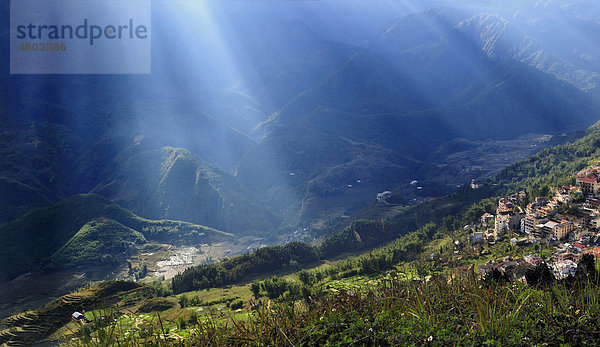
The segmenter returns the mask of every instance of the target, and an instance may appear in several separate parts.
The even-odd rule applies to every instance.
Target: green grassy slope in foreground
[[[537,287],[493,280],[481,281],[471,273],[451,278],[433,277],[427,282],[405,279],[400,272],[393,271],[369,277],[359,276],[310,284],[300,283],[297,276],[262,281],[259,297],[272,290],[271,286],[283,283],[285,292],[270,299],[250,296],[249,286],[217,289],[183,294],[177,297],[159,298],[151,288],[131,282],[105,282],[63,297],[40,309],[15,315],[0,323],[0,343],[17,344],[30,344],[45,338],[58,339],[73,345],[106,345],[219,346],[258,344],[281,346],[306,345],[419,345],[430,342],[436,345],[515,345],[550,344],[597,345],[600,341],[600,307],[598,299],[599,279],[597,271],[578,275],[570,282],[557,282]],[[69,318],[74,310],[82,311],[91,322],[77,323]],[[110,324],[105,324],[100,317],[110,317]],[[120,289],[108,292],[114,286]]]
[[[106,236],[114,229],[120,232],[118,237],[128,242],[134,240],[143,241],[142,237],[149,241],[168,242],[184,242],[192,244],[219,240],[232,235],[208,227],[185,222],[162,220],[158,221],[141,218],[100,196],[91,194],[74,196],[63,200],[52,206],[35,210],[15,220],[0,226],[0,265],[0,280],[7,280],[29,271],[42,268],[48,265],[51,256],[60,249],[65,246],[52,260],[59,260],[65,264],[76,264],[82,259],[77,257],[77,253],[85,250],[104,254],[100,243],[95,244],[91,232]],[[93,229],[91,224],[84,228],[86,224],[100,217],[106,218],[95,222]],[[117,240],[105,238],[104,242],[112,243]],[[75,255],[76,259],[66,259],[66,255]],[[117,247],[116,243],[109,247]],[[75,247],[84,247],[79,250]],[[133,229],[134,233],[127,229]]]
[[[73,312],[85,312],[108,307],[112,305],[123,305],[123,299],[152,297],[152,287],[134,282],[118,281],[109,281],[100,283],[62,297],[34,311],[27,311],[10,317],[0,322],[0,345],[30,345],[43,340],[58,329],[71,321]]]

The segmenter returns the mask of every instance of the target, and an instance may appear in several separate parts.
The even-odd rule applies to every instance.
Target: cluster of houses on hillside
[[[548,264],[554,272],[555,277],[562,278],[574,273],[578,262],[583,254],[590,253],[599,259],[600,255],[600,199],[600,167],[595,167],[578,173],[575,186],[554,187],[550,190],[553,194],[551,198],[537,197],[531,201],[525,192],[520,192],[511,196],[500,198],[495,215],[487,213],[481,216],[477,229],[486,231],[472,233],[469,237],[469,243],[474,244],[487,242],[491,244],[508,237],[511,244],[517,246],[543,242],[554,247],[554,251]],[[486,266],[493,266],[501,270],[505,267],[516,266],[520,263],[529,263],[533,265],[540,260],[537,256],[530,255],[531,259],[509,260],[484,266],[479,270],[486,271]],[[567,203],[570,208],[562,208]]]

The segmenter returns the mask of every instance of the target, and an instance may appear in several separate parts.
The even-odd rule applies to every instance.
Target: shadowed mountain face
[[[431,178],[421,168],[430,164],[426,158],[439,146],[455,138],[464,138],[473,140],[492,139],[500,140],[513,139],[526,133],[552,133],[575,130],[596,118],[597,112],[589,98],[582,92],[570,85],[519,63],[508,62],[499,64],[459,93],[451,100],[454,105],[404,113],[355,114],[323,107],[319,107],[287,124],[282,121],[261,143],[250,150],[241,162],[238,171],[239,180],[258,192],[266,192],[274,208],[288,202],[295,203],[301,218],[309,219],[347,212],[373,199],[377,192],[410,182],[414,178],[421,180]],[[279,166],[267,166],[271,163],[279,163]],[[266,174],[262,173],[265,167],[269,168]]]
[[[424,168],[436,165],[427,159],[437,148],[454,139],[461,138],[477,141],[486,139],[509,140],[530,133],[553,133],[574,131],[586,127],[598,118],[595,97],[578,88],[577,80],[561,80],[520,60],[515,51],[524,55],[522,41],[513,39],[518,34],[507,29],[508,22],[495,15],[485,16],[462,11],[444,9],[427,11],[407,16],[395,22],[371,43],[370,50],[355,53],[333,73],[283,106],[261,125],[267,136],[246,154],[237,171],[238,178],[256,192],[266,192],[267,202],[274,208],[285,206],[281,211],[297,216],[298,220],[310,220],[349,213],[355,208],[372,200],[376,193],[410,182],[413,178],[421,180],[436,179]],[[267,175],[263,173],[263,167],[269,167]]]
[[[265,220],[269,213],[252,203],[231,174],[243,154],[254,142],[245,135],[218,122],[203,113],[184,110],[181,104],[174,102],[154,102],[143,107],[115,105],[111,113],[99,110],[97,122],[86,125],[99,135],[78,131],[70,121],[59,118],[66,116],[66,112],[58,112],[58,119],[20,122],[18,119],[0,135],[5,160],[0,165],[2,194],[1,198],[6,207],[0,215],[3,221],[7,221],[33,208],[43,206],[74,194],[97,191],[151,217],[162,218],[177,218],[217,226],[228,225],[240,232],[272,229],[272,222]],[[263,219],[258,226],[239,227],[244,223],[234,215],[215,212],[229,206],[238,197],[241,204],[234,210],[241,211],[255,207],[261,211],[253,211],[254,218]],[[186,158],[173,159],[176,165],[167,168],[169,155],[161,153],[164,146],[187,148],[196,154],[184,150]],[[216,188],[200,189],[198,185],[208,180],[209,175]],[[168,195],[186,208],[169,208]],[[188,172],[179,166],[189,158],[194,162]],[[205,176],[195,174],[199,167],[211,172]],[[190,195],[184,200],[179,189],[188,189]],[[222,191],[229,196],[226,206],[221,198]]]
[[[72,195],[95,192],[143,217],[175,219],[205,225],[238,234],[273,235],[284,223],[294,226],[351,213],[372,200],[376,193],[406,185],[413,180],[426,182],[421,197],[440,196],[456,188],[471,168],[465,165],[460,174],[439,180],[440,165],[447,162],[440,149],[458,141],[473,150],[483,141],[511,141],[527,134],[557,134],[585,128],[598,119],[598,81],[600,54],[594,39],[600,31],[593,7],[561,1],[478,4],[422,2],[409,9],[382,3],[367,10],[351,0],[344,6],[325,1],[312,4],[216,3],[209,5],[156,3],[153,13],[153,74],[148,76],[0,76],[0,149],[3,159],[0,165],[0,222],[7,222],[35,208],[47,206]],[[361,33],[349,29],[351,23],[365,27]],[[340,9],[354,20],[338,18]],[[2,18],[6,17],[8,5],[3,6]],[[8,66],[6,51],[1,64]]]
[[[156,150],[145,150],[141,147],[120,153],[115,161],[104,170],[103,179],[91,192],[105,196],[136,213],[154,219],[184,220],[240,234],[262,234],[277,227],[277,217],[268,212],[253,200],[235,178],[219,169],[204,162],[185,149],[166,147]]]
[[[598,96],[598,80],[600,72],[599,51],[591,39],[600,29],[600,24],[578,13],[571,13],[566,6],[564,11],[536,8],[512,9],[508,6],[504,8],[484,9],[438,9],[425,11],[399,19],[373,41],[371,48],[383,56],[398,69],[405,69],[414,73],[425,71],[434,72],[415,79],[423,86],[422,90],[442,99],[455,81],[454,88],[460,88],[489,67],[489,61],[515,60],[565,81],[582,90]]]

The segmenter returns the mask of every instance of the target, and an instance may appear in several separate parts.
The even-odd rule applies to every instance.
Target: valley
[[[0,120],[0,345],[65,342],[69,345],[353,345],[483,345],[598,344],[598,226],[600,138],[600,51],[598,44],[600,7],[592,0],[390,1],[192,1],[170,2],[151,0],[151,74],[10,74],[11,50],[1,49]],[[0,5],[0,40],[11,48],[13,9],[8,2]],[[70,9],[57,9],[58,18],[75,15]],[[95,63],[99,55],[82,59]]]
[[[565,342],[594,341],[594,323],[588,319],[585,326],[577,323],[583,316],[596,314],[595,295],[599,282],[594,260],[597,249],[597,227],[592,221],[598,213],[594,204],[595,186],[583,186],[583,178],[594,178],[598,175],[599,150],[595,144],[600,136],[597,124],[577,141],[550,147],[502,170],[480,188],[466,187],[443,198],[410,207],[383,221],[359,220],[315,247],[297,243],[265,248],[221,262],[196,266],[171,279],[169,288],[155,281],[152,287],[135,284],[137,288],[111,296],[110,307],[93,304],[94,293],[111,284],[107,281],[92,285],[59,299],[44,309],[27,311],[2,322],[6,328],[0,334],[3,341],[28,341],[41,331],[28,328],[33,323],[45,328],[43,318],[47,311],[68,316],[70,310],[87,307],[84,324],[62,318],[64,326],[43,330],[47,341],[73,339],[83,341],[94,337],[112,343],[146,343],[163,339],[170,345],[185,341],[201,344],[216,338],[225,345],[238,338],[286,343],[305,340],[331,342],[341,339],[359,339],[368,329],[374,340],[382,343],[391,336],[400,344],[430,339],[444,342],[492,339],[501,342],[545,341],[545,332],[550,331]],[[199,248],[183,247],[158,256],[173,266],[192,261]],[[404,223],[426,210],[437,212],[437,216],[417,224],[415,231],[405,231]],[[111,327],[119,333],[99,336],[98,316],[115,317]],[[479,315],[483,307],[492,303],[499,306],[485,310],[490,315],[509,314],[500,327],[494,326],[497,318]],[[522,311],[519,304],[541,304],[536,312]],[[540,220],[532,227],[526,222],[513,225],[512,218]],[[430,325],[432,320],[456,329],[439,331]],[[460,307],[463,315],[441,314],[449,307]],[[544,318],[548,325],[531,329],[529,322]],[[457,300],[466,295],[480,296],[480,301]],[[564,330],[573,325],[581,327],[579,334]],[[458,203],[458,213],[448,213],[447,207]],[[401,325],[391,323],[392,316],[403,317]],[[326,329],[326,335],[317,330],[305,330],[307,326]],[[267,334],[252,327],[275,330]],[[209,327],[213,329],[209,336],[201,332]],[[486,296],[486,291],[503,294]],[[557,226],[573,226],[563,231]],[[553,314],[558,309],[563,320]],[[146,261],[154,254],[145,253]],[[535,174],[521,174],[534,169]],[[413,330],[418,325],[426,330]]]

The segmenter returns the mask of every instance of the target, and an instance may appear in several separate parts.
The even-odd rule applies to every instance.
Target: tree
[[[146,277],[148,271],[146,262],[142,262],[141,267],[140,274],[139,272],[139,277],[142,278]]]
[[[188,297],[184,294],[180,296],[178,300],[181,307],[184,308],[188,306],[189,301]]]
[[[275,299],[281,296],[288,288],[288,284],[286,280],[277,276],[274,276],[262,282],[262,287],[265,291],[267,295],[271,299]]]
[[[313,284],[315,280],[315,276],[313,273],[306,270],[302,270],[298,273],[298,277],[300,281],[304,284],[309,286]]]
[[[251,284],[250,288],[253,294],[253,295],[256,299],[260,298],[260,283],[256,281]]]

